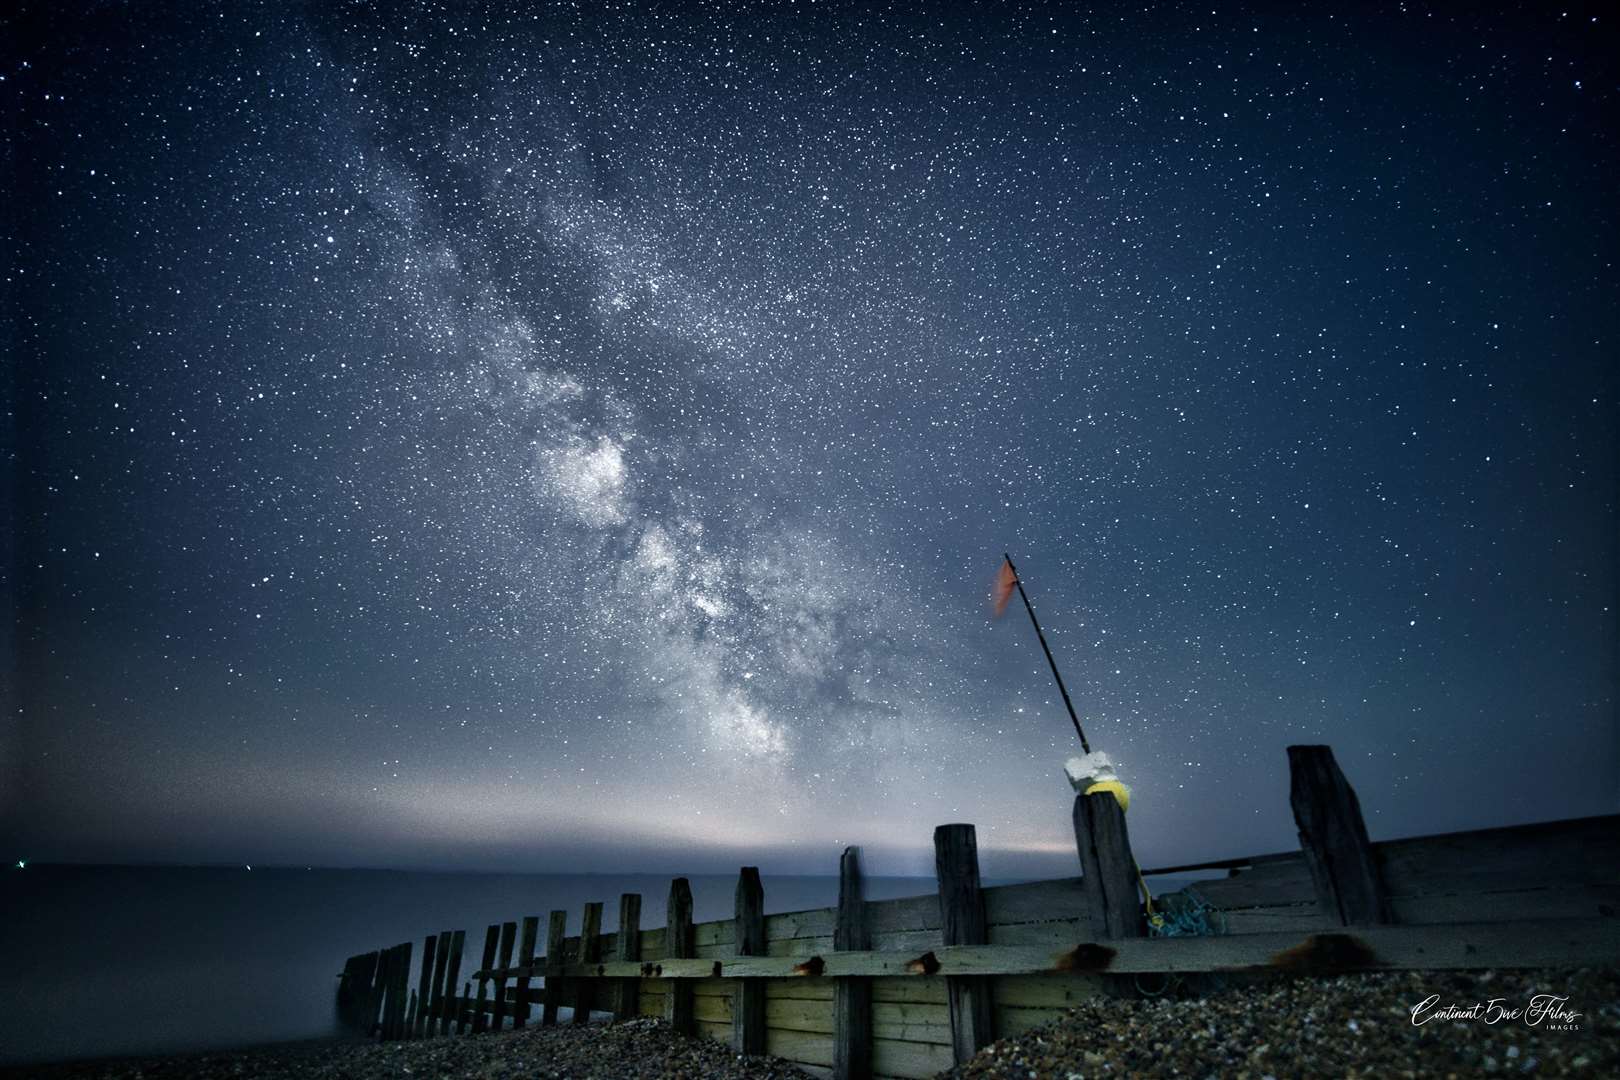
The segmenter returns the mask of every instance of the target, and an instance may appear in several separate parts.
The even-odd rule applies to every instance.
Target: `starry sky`
[[[1121,761],[1143,866],[1294,848],[1284,746],[1329,742],[1358,790],[1374,839],[1616,811],[1620,773],[1616,717],[1617,50],[1603,5],[1209,5],[27,3],[4,19],[6,399],[6,721],[0,736],[0,842],[8,859],[575,870],[834,872],[842,844],[865,844],[870,873],[930,873],[934,824],[976,822],[987,875],[1077,873],[1062,762],[1077,744],[1026,617],[990,618],[988,590],[1003,550],[1019,564],[1092,743]]]

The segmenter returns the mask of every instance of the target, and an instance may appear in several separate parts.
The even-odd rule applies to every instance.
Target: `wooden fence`
[[[1290,746],[1291,802],[1302,845],[1298,851],[1153,870],[1148,875],[1225,869],[1228,875],[1155,900],[1167,912],[1201,909],[1214,934],[1162,937],[1144,916],[1123,812],[1110,794],[1076,797],[1073,814],[1081,877],[998,887],[981,887],[973,825],[944,825],[935,830],[937,895],[865,902],[858,847],[842,856],[838,907],[766,916],[758,870],[741,870],[733,919],[694,924],[687,879],[672,882],[664,928],[641,928],[639,895],[621,896],[617,931],[602,933],[602,903],[586,904],[578,935],[566,936],[567,912],[551,911],[543,953],[537,955],[538,917],[488,927],[477,967],[462,979],[464,931],[427,935],[412,987],[412,943],[349,959],[338,992],[340,1019],[354,1028],[391,1040],[525,1026],[538,1005],[540,1024],[555,1024],[564,1006],[580,1024],[595,1010],[618,1018],[663,1017],[678,1031],[726,1041],[742,1053],[768,1053],[793,1061],[812,1074],[842,1077],[925,1077],[965,1059],[990,1041],[1047,1022],[1084,997],[1134,992],[1132,977],[1213,973],[1265,978],[1279,971],[1548,967],[1620,963],[1620,815],[1370,843],[1354,792],[1325,746]]]

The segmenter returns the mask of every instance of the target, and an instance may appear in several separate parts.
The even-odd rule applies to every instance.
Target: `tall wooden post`
[[[945,945],[981,945],[989,943],[981,889],[974,826],[970,824],[950,824],[937,827],[934,836],[943,939]],[[989,980],[983,977],[946,976],[954,1060],[959,1064],[967,1061],[992,1041],[993,1014]]]
[[[693,901],[688,878],[674,878],[671,883],[666,911],[665,957],[671,959],[687,959],[695,957],[693,913]],[[666,981],[665,1018],[674,1032],[681,1035],[692,1035],[695,1027],[692,980],[676,978]]]
[[[870,1080],[872,1046],[871,979],[867,977],[839,977],[834,983],[834,1054],[833,1075],[836,1080]],[[840,887],[833,941],[834,951],[870,950],[870,935],[867,922],[860,847],[849,847],[844,851],[840,863]]]
[[[424,1026],[424,1036],[443,1034],[443,1019],[446,1013],[447,982],[448,962],[452,935],[452,931],[446,930],[437,935],[437,942],[433,980],[431,991],[432,998]],[[453,994],[453,989],[449,989],[448,994]]]
[[[477,1003],[472,1015],[472,1030],[475,1035],[486,1030],[486,1007],[489,976],[485,973],[495,966],[496,952],[499,940],[500,928],[498,924],[491,924],[487,928],[479,972],[477,976]]]
[[[580,964],[600,964],[600,929],[603,904],[599,902],[588,902],[584,906],[580,944]],[[583,978],[576,980],[572,1024],[581,1025],[588,1023],[595,998],[596,978]]]
[[[495,977],[493,992],[493,1009],[489,1030],[496,1031],[501,1030],[503,1017],[511,1012],[506,999],[508,976],[502,974]],[[500,950],[498,960],[498,967],[503,970],[510,967],[516,938],[517,924],[514,920],[501,924]]]
[[[764,901],[763,890],[757,867],[742,867],[736,889],[734,926],[735,948],[738,956],[765,956],[767,952],[763,909]],[[766,1053],[765,979],[743,978],[735,981],[733,1019],[733,1047],[739,1054],[760,1055]]]
[[[455,930],[452,935],[446,979],[446,992],[453,1000],[448,1003],[452,1006],[447,1011],[441,1022],[441,1034],[448,1034],[453,1020],[457,1034],[462,1034],[465,1029],[465,1018],[464,999],[468,991],[463,989],[462,999],[456,999],[455,994],[465,942],[465,930]]]
[[[534,964],[537,940],[538,916],[528,916],[523,919],[518,961],[519,966],[527,968]],[[525,1028],[532,1008],[529,999],[531,978],[526,975],[518,978],[514,993],[514,1010],[513,1014],[514,1028]]]
[[[561,973],[565,964],[564,949],[566,930],[566,911],[554,910],[550,912],[546,949],[546,974],[544,980],[541,1026],[552,1026],[558,1023],[558,1011],[563,999],[563,977]]]
[[[409,972],[412,949],[412,943],[407,941],[396,946],[396,961],[392,976],[393,1004],[390,1026],[389,1039],[400,1040],[406,1038],[406,1010],[408,995]]]
[[[1077,795],[1074,803],[1073,820],[1076,842],[1083,873],[1082,884],[1087,900],[1093,937],[1098,940],[1145,936],[1145,927],[1138,895],[1138,878],[1136,864],[1130,847],[1124,812],[1112,792],[1100,792],[1090,795]]]
[[[426,1018],[430,1006],[432,991],[432,975],[437,949],[437,935],[430,934],[425,937],[417,995],[417,1004],[412,1031],[413,1038],[423,1037]]]
[[[1393,918],[1356,795],[1336,762],[1330,747],[1323,745],[1296,745],[1287,747],[1291,778],[1290,799],[1305,860],[1310,870],[1321,909],[1325,916],[1347,926],[1390,924]]]
[[[640,959],[640,930],[641,894],[625,893],[620,896],[618,929],[615,944],[615,959],[621,961],[635,961]],[[640,977],[619,979],[614,1008],[615,1020],[627,1020],[633,1018],[638,1014]]]

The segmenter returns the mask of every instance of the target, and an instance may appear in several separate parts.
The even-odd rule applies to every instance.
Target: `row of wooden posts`
[[[679,962],[696,959],[692,896],[687,878],[674,878],[668,897],[665,944],[660,963],[626,967],[640,960],[640,895],[622,895],[613,957],[601,957],[602,903],[585,904],[577,958],[564,957],[566,912],[551,911],[544,957],[536,960],[538,916],[488,927],[480,965],[455,993],[461,976],[465,931],[447,931],[425,937],[415,988],[411,987],[412,943],[351,958],[340,979],[339,1012],[347,1026],[392,1040],[501,1029],[508,1015],[517,1029],[526,1026],[533,1003],[541,1006],[540,1024],[556,1024],[560,1007],[572,1007],[574,1024],[584,1024],[598,1005],[622,1019],[638,1015],[640,975],[667,979],[664,1016],[676,1032],[694,1032],[692,977],[734,975],[732,1045],[741,1054],[766,1052],[766,977],[747,976],[748,958],[768,956],[763,890],[757,868],[744,866],[735,889],[734,956],[700,966]],[[1290,746],[1291,799],[1301,841],[1321,905],[1346,926],[1390,923],[1356,796],[1325,746]],[[1147,934],[1124,813],[1111,793],[1076,796],[1073,822],[1092,941],[1139,938]],[[948,823],[934,830],[942,954],[948,958],[989,944],[974,826]],[[870,1076],[873,1035],[871,976],[841,975],[834,979],[833,1075],[843,1077]],[[842,856],[830,965],[817,956],[782,970],[781,975],[820,975],[843,954],[871,949],[859,848],[849,848]],[[948,964],[944,970],[954,1060],[965,1061],[994,1038],[990,980],[983,974],[952,974]],[[931,975],[942,970],[931,951],[906,965],[905,971]],[[543,990],[530,989],[535,977],[545,977]]]

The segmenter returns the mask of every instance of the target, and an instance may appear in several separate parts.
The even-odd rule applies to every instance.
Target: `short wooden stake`
[[[523,919],[518,961],[520,967],[529,967],[534,964],[537,940],[538,916],[528,916]],[[531,979],[527,976],[522,976],[517,980],[514,995],[514,1005],[513,1020],[514,1028],[525,1028],[531,1011],[529,997]]]
[[[686,959],[695,957],[693,901],[688,878],[674,878],[671,883],[666,910],[665,957],[671,959]],[[695,1029],[692,982],[686,979],[671,979],[666,984],[665,1018],[674,1032],[681,1035],[692,1035]]]
[[[566,962],[564,955],[567,911],[555,910],[550,912],[545,956],[547,972],[544,979],[541,1026],[557,1025],[559,1008],[563,999],[563,977],[561,972]]]
[[[1325,916],[1347,926],[1391,924],[1394,920],[1355,792],[1338,766],[1329,745],[1296,745],[1287,747],[1291,778],[1290,799],[1305,860],[1310,870],[1321,909]]]
[[[834,983],[834,1052],[833,1075],[836,1080],[870,1080],[872,1041],[871,1002],[871,979],[867,977],[840,977]],[[867,922],[860,847],[849,847],[843,853],[840,864],[840,887],[833,941],[834,951],[862,951],[870,949],[870,936]]]
[[[763,890],[757,867],[742,867],[736,889],[734,925],[736,954],[740,956],[763,956],[767,954],[763,905]],[[766,995],[764,978],[740,978],[734,993],[733,1026],[733,1047],[738,1053],[748,1055],[763,1055],[766,1049]]]
[[[618,929],[615,946],[615,959],[622,961],[635,961],[640,959],[640,930],[641,898],[640,894],[625,893],[620,896]],[[639,1003],[639,978],[619,979],[614,1009],[615,1020],[629,1020],[637,1015]]]
[[[1146,932],[1139,899],[1137,867],[1130,847],[1124,812],[1112,792],[1076,795],[1073,811],[1073,822],[1078,852],[1083,874],[1082,885],[1087,901],[1092,934],[1096,940],[1146,936]]]
[[[591,902],[584,905],[580,943],[579,963],[584,964],[600,964],[600,929],[603,906],[602,902]],[[591,978],[576,979],[572,1024],[581,1025],[588,1023],[595,999],[596,980]]]
[[[981,945],[989,943],[980,881],[975,828],[970,824],[949,824],[936,827],[934,837],[943,940],[944,945]],[[993,1013],[989,980],[982,977],[946,976],[946,984],[954,1060],[959,1064],[967,1061],[993,1040]]]

